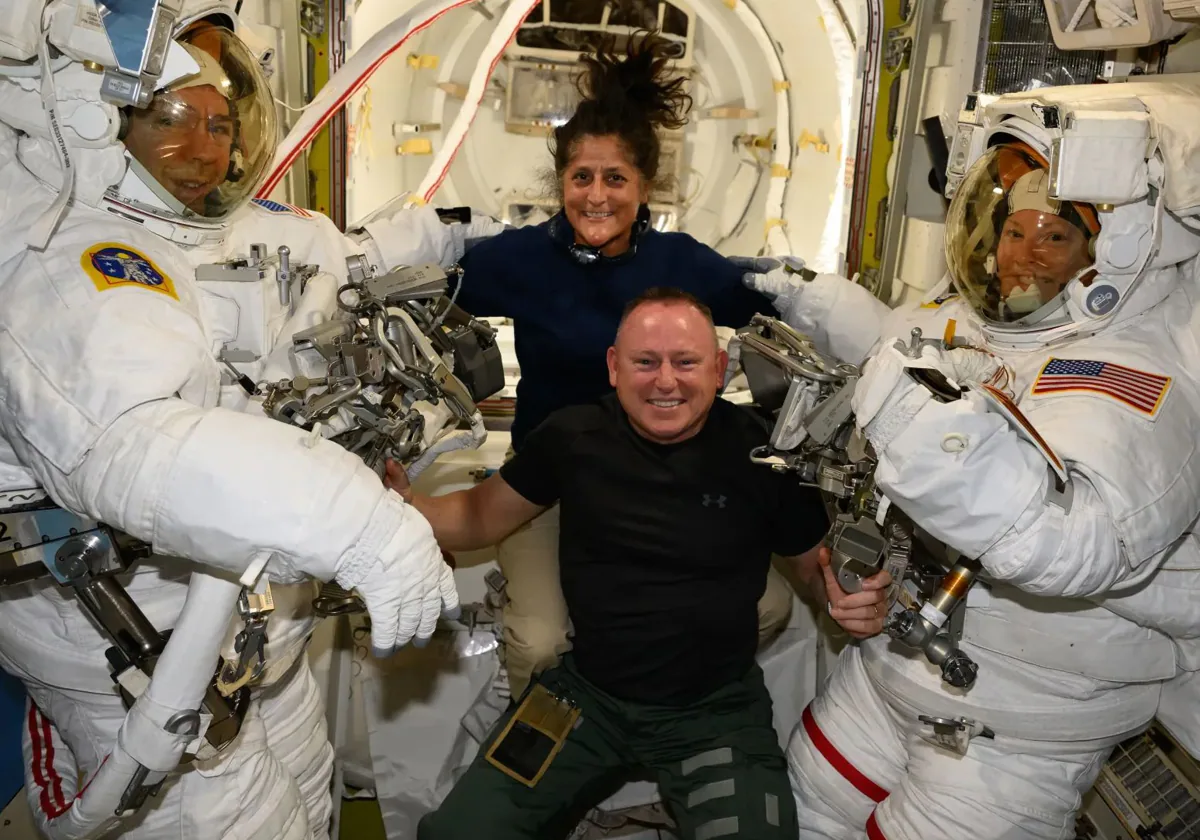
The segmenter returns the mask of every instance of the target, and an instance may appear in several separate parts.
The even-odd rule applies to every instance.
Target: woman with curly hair
[[[683,127],[691,104],[683,77],[670,75],[671,42],[651,33],[631,38],[622,56],[606,48],[584,58],[580,87],[583,98],[571,119],[555,129],[550,143],[561,210],[546,223],[506,231],[473,246],[461,263],[465,273],[457,302],[469,312],[512,318],[521,377],[517,387],[517,410],[512,429],[512,449],[519,451],[526,436],[557,408],[591,402],[611,392],[605,359],[626,304],[651,287],[670,286],[694,295],[710,308],[716,325],[744,327],[756,312],[773,312],[768,299],[742,285],[742,270],[686,233],[663,233],[650,228],[648,197],[659,174],[661,147],[658,130]],[[559,513],[557,505],[498,545],[498,561],[508,581],[504,626],[504,660],[513,697],[520,696],[534,673],[553,666],[568,648],[569,619],[559,584],[558,549]],[[765,641],[786,623],[792,603],[792,590],[781,574],[772,569],[759,610],[759,639]]]

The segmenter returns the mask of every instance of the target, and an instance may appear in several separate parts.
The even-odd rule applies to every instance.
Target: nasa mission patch
[[[149,259],[128,246],[118,243],[98,243],[85,249],[81,259],[81,265],[95,286],[100,291],[133,286],[161,293],[175,299],[179,299],[172,280]]]

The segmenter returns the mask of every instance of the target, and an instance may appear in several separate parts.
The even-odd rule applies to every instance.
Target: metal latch
[[[263,592],[256,593],[244,588],[239,596],[238,606],[239,616],[244,620],[244,626],[235,639],[234,646],[239,657],[236,663],[225,662],[217,681],[218,690],[226,697],[260,677],[266,665],[265,649],[267,641],[267,624],[274,607],[270,584],[263,580]]]
[[[995,733],[985,725],[964,717],[954,718],[946,718],[924,715],[919,715],[919,720],[927,726],[920,736],[928,742],[965,756],[971,739],[975,737],[994,739]]]

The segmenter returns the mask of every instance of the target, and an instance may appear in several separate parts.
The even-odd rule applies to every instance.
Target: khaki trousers
[[[556,505],[519,529],[497,546],[498,563],[507,581],[508,602],[504,612],[504,660],[512,696],[517,697],[523,694],[532,676],[558,664],[563,653],[571,648],[568,640],[569,616],[560,585],[558,559],[559,509]],[[793,595],[792,587],[779,571],[772,567],[768,576],[765,592],[758,605],[760,645],[782,630],[790,617]]]

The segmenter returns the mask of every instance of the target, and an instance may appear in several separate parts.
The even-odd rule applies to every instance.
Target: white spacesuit
[[[249,202],[267,170],[277,139],[273,103],[258,60],[242,39],[231,2],[190,3],[175,20],[170,4],[158,5],[161,51],[132,75],[91,72],[82,62],[117,68],[105,30],[123,11],[56,0],[46,5],[36,1],[6,10],[0,49],[13,63],[0,70],[0,348],[0,502],[34,498],[41,487],[61,508],[150,544],[155,554],[118,579],[157,632],[175,628],[150,679],[120,684],[136,701],[127,715],[104,655],[110,646],[67,589],[47,580],[0,588],[0,665],[23,680],[31,697],[25,736],[27,794],[40,829],[50,837],[85,837],[113,830],[127,838],[318,838],[328,835],[330,754],[320,696],[303,654],[311,626],[312,577],[359,591],[372,620],[372,644],[379,656],[431,635],[439,615],[458,608],[453,580],[426,522],[356,457],[329,441],[268,418],[237,384],[234,371],[257,383],[298,372],[289,337],[335,313],[348,255],[364,252],[376,268],[460,259],[467,240],[496,224],[443,225],[432,208],[379,214],[357,236],[343,237],[327,218],[271,201]],[[240,591],[260,606],[264,580],[272,584],[265,654],[238,736],[220,752],[203,742],[207,716],[194,714],[219,660],[236,666],[252,648],[245,610],[234,610]],[[273,273],[254,283],[208,283],[196,275],[200,265],[250,257],[253,244],[290,247],[291,262],[320,268],[286,305]],[[166,782],[140,810],[121,795]],[[180,768],[185,748],[197,758]],[[131,104],[118,109],[114,91]],[[51,60],[47,40],[62,53]]]
[[[976,111],[963,136],[976,146],[947,216],[946,249],[951,278],[917,306],[891,311],[861,288],[833,275],[798,283],[780,268],[747,275],[747,283],[771,295],[786,321],[848,361],[871,356],[853,396],[856,421],[879,457],[875,477],[882,494],[929,534],[982,565],[983,581],[968,593],[959,645],[979,667],[969,689],[951,688],[924,656],[880,636],[846,650],[793,736],[788,754],[805,838],[1074,838],[1074,813],[1113,745],[1144,727],[1157,713],[1194,752],[1198,746],[1196,699],[1187,690],[1200,663],[1200,546],[1192,532],[1200,509],[1200,458],[1195,431],[1200,401],[1197,319],[1198,186],[1192,171],[1200,85],[1149,83],[1052,89],[1004,97]],[[938,398],[910,372],[931,367],[967,391],[959,399]],[[932,342],[919,352],[904,352],[915,326]],[[1008,394],[1016,411],[981,385],[986,381]],[[983,350],[946,349],[946,335]]]

